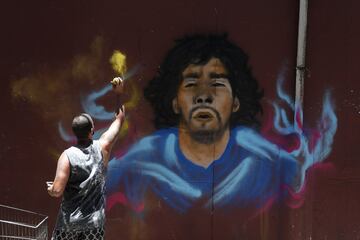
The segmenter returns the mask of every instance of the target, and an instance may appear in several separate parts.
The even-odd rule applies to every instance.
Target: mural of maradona
[[[135,211],[140,212],[145,209],[144,200],[146,193],[150,191],[163,200],[166,204],[180,213],[185,213],[194,206],[208,208],[240,209],[252,206],[257,211],[285,198],[290,194],[304,190],[306,170],[313,165],[321,162],[329,155],[337,127],[337,120],[329,92],[325,92],[323,103],[323,111],[316,129],[304,131],[302,124],[302,110],[300,106],[296,106],[289,96],[282,91],[281,76],[277,83],[278,98],[295,112],[295,121],[289,120],[285,110],[274,102],[274,116],[272,124],[278,135],[285,137],[291,135],[296,137],[296,146],[291,148],[282,147],[262,131],[257,116],[262,110],[260,103],[263,94],[251,72],[248,65],[248,58],[243,50],[228,40],[226,35],[211,34],[188,36],[176,41],[175,45],[167,54],[156,75],[148,84],[144,91],[145,98],[150,102],[154,112],[154,125],[158,130],[135,143],[126,153],[115,157],[109,164],[107,185],[109,209],[115,204],[127,205]],[[110,86],[90,94],[83,100],[84,110],[96,119],[107,120],[112,118],[112,114],[94,102],[110,91]],[[60,125],[60,131],[63,137],[67,137]]]

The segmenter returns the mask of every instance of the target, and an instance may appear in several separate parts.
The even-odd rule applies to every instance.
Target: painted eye
[[[187,83],[183,86],[186,88],[188,88],[196,86],[196,84],[194,83]]]
[[[211,85],[214,87],[225,87],[225,84],[218,82],[216,82]]]

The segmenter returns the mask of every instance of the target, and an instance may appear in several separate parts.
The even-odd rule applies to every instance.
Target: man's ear
[[[174,113],[178,114],[180,112],[178,106],[177,98],[174,98],[172,101],[172,106]]]
[[[240,106],[240,102],[238,98],[236,96],[233,103],[232,112],[237,112],[239,110]]]
[[[88,138],[91,139],[92,139],[92,138],[94,134],[94,128],[91,128],[91,130],[88,135]]]

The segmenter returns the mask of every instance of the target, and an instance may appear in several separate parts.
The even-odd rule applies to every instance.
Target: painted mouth
[[[196,120],[201,121],[209,121],[213,119],[214,117],[214,116],[211,112],[207,111],[200,111],[196,113],[195,113],[193,118]]]

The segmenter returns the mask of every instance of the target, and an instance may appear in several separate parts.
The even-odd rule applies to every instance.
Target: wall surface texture
[[[7,1],[2,4],[1,25],[1,36],[0,106],[2,110],[0,130],[0,203],[49,215],[49,232],[54,226],[61,199],[52,198],[47,194],[45,182],[53,179],[58,158],[64,149],[74,143],[71,133],[71,119],[80,112],[87,112],[95,119],[96,139],[111,122],[117,100],[108,82],[118,74],[111,65],[110,59],[116,49],[126,55],[126,91],[119,100],[125,104],[127,117],[119,140],[114,147],[107,180],[106,239],[272,239],[313,240],[360,239],[360,195],[358,191],[360,180],[359,142],[360,138],[360,87],[359,80],[360,30],[359,2],[350,0],[340,1],[309,1],[304,96],[303,108],[294,103],[298,18],[299,2],[286,0],[272,1],[257,0],[249,1],[224,0],[140,1],[39,1]],[[153,101],[162,110],[156,114],[154,107],[143,95],[143,91],[154,77],[160,75],[164,58],[176,40],[183,36],[227,33],[229,40],[242,49],[248,55],[250,71],[264,93],[261,103],[263,111],[257,116],[262,125],[255,128],[239,123],[227,125],[226,116],[238,112],[231,99],[238,95],[240,111],[245,108],[249,89],[235,95],[227,94],[222,78],[210,78],[218,84],[186,86],[181,100],[177,84],[154,84],[160,97]],[[187,122],[185,117],[171,125],[156,127],[153,121],[157,115],[186,116],[186,103],[198,103],[201,90],[210,100],[203,99],[210,107],[202,110],[193,109],[197,120]],[[169,75],[178,80],[188,64],[181,68],[172,62]],[[214,139],[194,130],[203,128],[211,132],[218,127],[221,131]],[[175,108],[169,95],[173,88],[178,96]],[[222,147],[219,140],[227,130],[230,136]],[[196,51],[185,46],[186,52],[180,58],[185,58]],[[225,79],[232,76],[228,66],[220,59],[226,70]],[[213,159],[213,163],[201,165],[198,159]],[[197,79],[209,79],[204,68]],[[207,66],[212,56],[196,66]],[[188,139],[182,138],[182,131],[190,134]],[[214,152],[204,150],[203,145],[211,148]],[[184,151],[186,144],[191,146],[189,151]],[[210,116],[211,120],[198,120]],[[232,84],[229,91],[235,92]],[[220,71],[217,64],[215,72]]]

